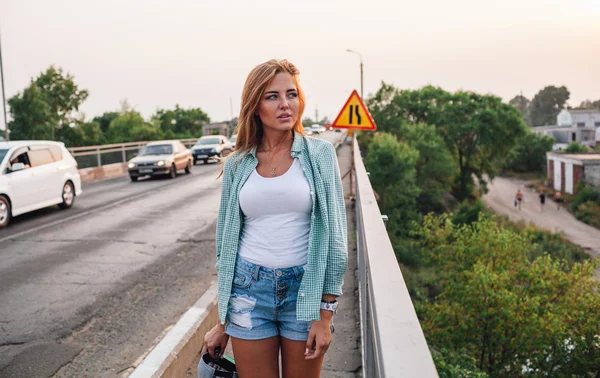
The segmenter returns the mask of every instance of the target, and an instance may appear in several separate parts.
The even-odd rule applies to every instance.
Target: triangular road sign
[[[335,128],[347,128],[361,130],[376,130],[376,126],[370,114],[356,90],[354,90],[332,125]]]

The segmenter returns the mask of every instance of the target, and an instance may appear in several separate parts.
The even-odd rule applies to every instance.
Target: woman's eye
[[[290,98],[294,98],[298,97],[298,94],[295,92],[291,92],[293,93],[289,93],[288,95]]]
[[[270,95],[265,99],[269,100],[276,99],[277,96],[273,94],[274,95]]]

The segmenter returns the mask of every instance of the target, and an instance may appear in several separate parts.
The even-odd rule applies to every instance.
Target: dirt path
[[[511,220],[516,221],[522,220],[526,222],[530,222],[543,229],[564,234],[570,241],[586,249],[591,255],[596,257],[600,255],[600,230],[590,226],[578,220],[563,208],[557,211],[556,202],[546,198],[546,204],[543,212],[541,211],[538,193],[525,187],[526,181],[498,177],[488,186],[489,192],[483,198],[486,205],[499,214],[507,215]],[[524,193],[524,201],[521,211],[514,207],[514,199],[518,188]]]

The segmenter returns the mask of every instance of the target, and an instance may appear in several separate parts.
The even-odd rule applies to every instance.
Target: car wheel
[[[207,164],[208,160],[209,159],[203,159],[203,163],[206,164]]]
[[[191,161],[188,160],[188,162],[185,169],[185,174],[190,174],[191,172],[192,165]]]
[[[197,163],[197,159],[194,159],[193,162],[194,167]]]
[[[136,182],[138,181],[138,177],[136,176],[130,176],[130,178],[132,182]]]
[[[174,178],[177,176],[177,172],[175,164],[172,164],[169,174],[169,178],[173,179]]]
[[[10,204],[7,198],[3,196],[0,196],[0,228],[4,228],[5,227],[9,224],[11,217],[11,211]]]
[[[75,198],[75,193],[72,182],[68,182],[64,184],[62,192],[62,196],[63,202],[58,205],[61,209],[65,209],[69,208],[73,205]]]

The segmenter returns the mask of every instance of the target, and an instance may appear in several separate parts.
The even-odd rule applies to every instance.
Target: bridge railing
[[[116,163],[125,163],[136,155],[138,151],[146,145],[149,141],[102,145],[81,147],[77,147],[69,148],[69,150],[77,162],[80,169],[85,168],[98,167],[105,165]],[[195,144],[198,138],[180,139],[181,142],[188,147],[190,147]]]
[[[354,149],[356,212],[356,223],[362,343],[363,377],[410,377],[421,378],[438,377],[433,360],[397,261],[367,173],[361,157],[358,142],[354,141]]]

